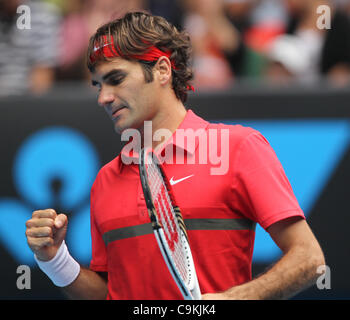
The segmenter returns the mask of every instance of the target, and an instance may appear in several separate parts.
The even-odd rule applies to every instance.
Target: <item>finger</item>
[[[44,210],[37,210],[33,212],[32,216],[33,220],[35,218],[48,218],[55,219],[57,215],[55,210],[53,209],[46,209]]]
[[[43,248],[49,246],[53,245],[54,243],[53,239],[50,237],[28,237],[27,240],[29,245],[34,251],[38,251]]]
[[[26,236],[29,237],[34,237],[32,238],[39,237],[51,237],[53,236],[53,232],[51,227],[49,227],[45,226],[47,227],[43,227],[31,228],[26,230]]]
[[[45,226],[49,227],[53,227],[54,225],[54,220],[50,218],[33,218],[35,219],[31,219],[26,222],[26,227],[28,228],[41,227],[45,227]]]
[[[68,219],[66,215],[64,214],[59,214],[55,219],[54,223],[56,228],[59,229],[63,227],[68,224]]]

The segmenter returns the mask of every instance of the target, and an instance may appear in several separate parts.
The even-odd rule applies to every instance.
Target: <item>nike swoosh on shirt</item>
[[[172,186],[189,178],[195,175],[193,174],[191,175],[190,175],[186,177],[180,179],[174,180],[174,177],[171,177],[171,179],[169,181]]]

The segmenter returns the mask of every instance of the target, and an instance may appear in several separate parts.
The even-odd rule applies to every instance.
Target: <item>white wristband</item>
[[[48,261],[42,261],[37,258],[35,254],[34,255],[35,260],[40,268],[52,281],[56,286],[63,287],[67,286],[75,280],[79,274],[80,270],[80,266],[78,262],[74,260],[72,256],[69,254],[68,249],[64,241],[63,241],[54,258]]]

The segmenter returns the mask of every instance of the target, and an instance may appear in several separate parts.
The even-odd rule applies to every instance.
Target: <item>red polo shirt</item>
[[[294,216],[304,217],[281,165],[266,139],[258,131],[238,125],[212,124],[202,119],[189,110],[185,118],[177,130],[159,154],[164,160],[164,171],[171,182],[175,198],[184,218],[202,293],[218,292],[251,280],[251,268],[256,222],[266,229],[275,222]],[[120,155],[100,170],[91,190],[91,212],[92,258],[90,268],[95,271],[108,272],[108,299],[182,299],[179,291],[174,283],[163,259],[153,234],[140,182],[137,164],[124,164]],[[195,131],[195,139],[187,138],[190,133],[187,129]],[[131,155],[125,152],[128,145],[120,153],[127,157]]]

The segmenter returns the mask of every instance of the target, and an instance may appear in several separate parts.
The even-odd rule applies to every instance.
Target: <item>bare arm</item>
[[[28,244],[31,249],[36,256],[38,260],[45,262],[54,259],[66,235],[68,220],[66,215],[62,214],[57,215],[54,209],[47,209],[34,211],[31,219],[26,222],[26,233]],[[77,266],[77,270],[78,274],[74,281],[62,288],[62,289],[67,296],[72,299],[106,299],[107,293],[107,279],[106,274],[98,273],[82,267]]]
[[[267,230],[272,238],[283,252],[282,258],[265,273],[259,276],[255,279],[244,284],[233,287],[223,293],[204,294],[201,299],[236,299],[240,300],[251,299],[255,300],[266,299],[286,299],[311,286],[319,275],[316,271],[318,266],[325,264],[323,253],[317,241],[305,220],[295,217],[278,222],[274,224]]]

